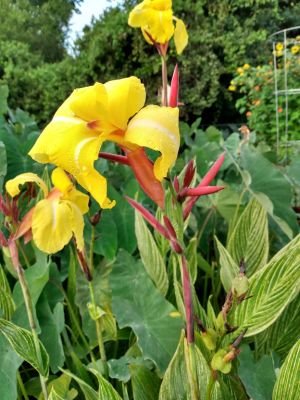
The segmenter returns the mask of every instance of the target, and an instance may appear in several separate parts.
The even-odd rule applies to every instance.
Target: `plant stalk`
[[[168,84],[167,71],[167,67],[166,56],[161,56],[162,66],[162,106],[168,106]]]
[[[34,319],[33,314],[33,310],[32,301],[28,286],[25,277],[23,269],[19,263],[16,267],[16,269],[18,276],[23,295],[27,313],[28,317],[29,323],[33,337],[36,351],[40,364],[42,364],[42,358],[40,344],[37,333]],[[40,381],[43,394],[45,400],[48,400],[48,395],[46,383],[47,383],[47,379],[39,373]]]
[[[186,323],[186,333],[187,341],[190,345],[190,343],[194,343],[194,323],[193,314],[192,293],[190,279],[186,258],[183,254],[181,258],[182,268],[182,279],[183,293],[185,309]]]

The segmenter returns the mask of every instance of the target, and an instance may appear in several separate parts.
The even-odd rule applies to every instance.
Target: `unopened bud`
[[[215,350],[216,348],[216,347],[218,336],[215,330],[211,328],[209,328],[205,331],[207,332],[202,332],[201,335],[203,341],[208,350]]]
[[[217,331],[222,335],[226,333],[225,321],[224,320],[223,314],[221,311],[218,315],[218,316],[215,323]]]
[[[98,212],[93,215],[90,219],[90,222],[92,226],[96,226],[100,221],[101,215],[102,210],[99,210]]]
[[[245,296],[248,291],[249,287],[249,282],[248,278],[244,275],[241,275],[233,279],[232,286],[232,287],[234,295],[238,298]]]
[[[211,366],[213,370],[216,370],[226,374],[230,373],[232,366],[231,362],[230,361],[226,361],[223,359],[227,356],[228,352],[226,350],[222,349],[220,349],[214,355],[211,362]]]

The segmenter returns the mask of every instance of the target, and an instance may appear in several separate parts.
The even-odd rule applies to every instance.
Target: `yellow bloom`
[[[143,34],[147,42],[151,44],[157,43],[160,44],[166,44],[174,35],[174,39],[177,53],[181,54],[188,42],[188,36],[185,25],[182,20],[173,16],[172,7],[172,0],[145,0],[136,6],[131,12],[129,16],[128,23],[131,27],[137,28],[141,28]]]
[[[276,44],[276,49],[277,51],[281,51],[285,48],[284,47],[283,43],[280,42]]]
[[[54,185],[54,189],[48,194],[47,186],[37,175],[30,173],[24,173],[11,180],[6,183],[6,191],[13,197],[20,193],[19,186],[27,182],[35,182],[42,188],[45,198],[37,203],[25,216],[16,233],[15,239],[19,238],[31,230],[33,239],[37,247],[42,251],[50,254],[60,251],[71,239],[74,234],[78,249],[83,252],[84,244],[83,234],[84,222],[83,216],[88,210],[89,197],[75,189],[72,183],[66,174],[62,169],[58,168],[52,172],[52,181]]]
[[[141,146],[160,151],[161,157],[155,162],[154,172],[157,179],[162,180],[176,159],[179,147],[179,117],[177,108],[147,106],[143,109],[146,95],[144,86],[137,77],[132,77],[111,81],[103,85],[99,83],[89,87],[75,90],[57,111],[53,119],[43,132],[28,154],[38,162],[55,164],[73,175],[81,186],[91,193],[102,208],[112,208],[116,202],[111,202],[107,197],[107,181],[94,167],[94,162],[98,157],[101,144],[106,140],[114,141],[130,150],[135,150]],[[128,120],[133,117],[128,126]]]
[[[244,69],[242,67],[238,67],[240,68],[237,68],[237,72],[239,75],[243,75],[244,73]]]
[[[295,45],[291,47],[291,50],[292,54],[297,54],[299,52],[300,48],[298,45]]]
[[[229,84],[228,90],[231,91],[236,91],[236,86],[231,84],[230,86]]]
[[[246,70],[248,70],[250,67],[250,65],[246,63],[246,64],[243,65],[243,69]]]

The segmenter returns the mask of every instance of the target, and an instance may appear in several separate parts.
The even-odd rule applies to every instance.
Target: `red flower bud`
[[[191,183],[193,179],[195,174],[196,168],[194,160],[190,160],[186,168],[183,185],[184,187],[188,187]]]
[[[188,188],[186,192],[186,196],[196,196],[198,197],[204,195],[208,195],[222,190],[225,188],[222,186],[203,186],[205,187]]]
[[[169,107],[176,107],[178,106],[179,88],[179,74],[178,65],[176,64],[172,78],[171,83],[169,99]]]

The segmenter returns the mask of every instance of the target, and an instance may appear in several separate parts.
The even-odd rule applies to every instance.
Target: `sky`
[[[70,24],[70,40],[73,41],[76,39],[77,35],[80,35],[85,25],[89,25],[93,16],[97,18],[109,5],[113,5],[118,3],[118,0],[114,0],[110,1],[106,0],[84,0],[80,7],[81,14],[74,13],[71,19]]]

